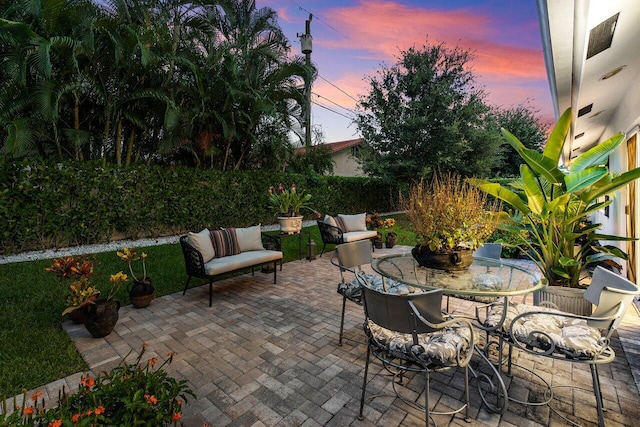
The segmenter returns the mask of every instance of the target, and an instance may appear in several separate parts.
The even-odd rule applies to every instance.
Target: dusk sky
[[[422,48],[428,39],[430,45],[444,41],[450,49],[457,45],[474,53],[474,58],[471,64],[477,83],[485,89],[488,103],[506,108],[521,105],[530,105],[539,110],[539,117],[546,122],[554,122],[553,111],[545,69],[535,2],[528,0],[256,0],[257,8],[267,6],[277,11],[279,24],[290,41],[296,54],[300,54],[300,43],[297,34],[305,32],[305,21],[312,13],[311,30],[313,41],[312,61],[318,68],[319,76],[312,89],[312,102],[324,105],[339,114],[315,105],[312,110],[312,125],[321,127],[325,135],[325,142],[333,142],[360,137],[355,126],[345,116],[354,116],[356,99],[369,91],[364,77],[375,75],[382,65],[388,66],[396,63],[401,50],[411,47]]]

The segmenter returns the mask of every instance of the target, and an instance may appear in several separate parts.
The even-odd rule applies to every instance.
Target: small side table
[[[298,260],[302,259],[306,257],[307,244],[311,245],[310,244],[311,240],[311,236],[310,231],[303,229],[300,232],[288,234],[284,233],[269,234],[269,238],[274,239],[276,246],[276,250],[282,250],[282,240],[287,237],[296,236],[298,237]],[[302,239],[304,235],[306,238]],[[303,246],[303,239],[305,243]]]

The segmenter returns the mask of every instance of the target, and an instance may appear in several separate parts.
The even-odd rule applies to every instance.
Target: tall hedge
[[[312,194],[314,208],[323,214],[352,213],[379,211],[384,212],[397,209],[398,190],[369,178],[350,178],[291,174],[256,171],[224,172],[189,168],[138,165],[126,168],[94,163],[30,161],[21,162],[2,160],[0,166],[0,253],[4,254],[57,247],[106,242],[115,238],[136,238],[178,234],[207,227],[211,228],[275,223],[276,219],[267,204],[267,188],[281,183],[287,186],[293,183]],[[306,212],[307,219],[313,219],[313,213]]]

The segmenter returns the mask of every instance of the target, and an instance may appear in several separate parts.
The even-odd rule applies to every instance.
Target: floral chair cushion
[[[585,320],[568,317],[558,310],[525,304],[515,304],[509,303],[504,323],[499,330],[506,334],[511,329],[517,340],[527,345],[545,350],[553,348],[553,352],[562,354],[567,357],[574,358],[592,358],[601,353],[608,347],[599,330],[589,326]],[[503,311],[503,304],[496,304],[489,312],[485,322],[485,326],[494,327],[498,325]],[[521,314],[535,311],[542,311],[542,314],[532,314],[518,319],[517,323],[513,324],[515,317]]]
[[[435,364],[445,366],[456,365],[459,352],[464,352],[471,347],[468,327],[448,327],[436,332],[424,334],[418,334],[418,343],[414,344],[412,335],[395,332],[382,327],[368,319],[364,330],[370,339],[374,340],[378,346],[386,351],[391,355],[406,360],[416,360],[426,365]]]
[[[405,295],[423,291],[419,288],[414,287],[389,279],[385,279],[383,284],[382,276],[370,274],[363,274],[365,281],[370,284],[371,288],[377,291],[400,295]],[[342,282],[338,284],[337,292],[342,295],[358,304],[362,305],[362,295],[359,282],[355,279],[348,282]]]

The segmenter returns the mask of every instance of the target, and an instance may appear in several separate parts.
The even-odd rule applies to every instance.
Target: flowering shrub
[[[395,225],[395,219],[391,218],[386,218],[384,219],[380,218],[378,212],[374,212],[365,219],[366,223],[369,229],[378,231],[385,230],[390,231]]]
[[[309,202],[312,196],[303,190],[298,190],[295,184],[292,184],[291,188],[287,189],[280,183],[277,188],[270,186],[268,190],[268,197],[269,203],[276,216],[298,216],[301,209],[311,209]]]
[[[6,415],[8,407],[6,401],[0,406],[0,426],[35,426],[39,427],[141,425],[166,426],[172,425],[177,426],[182,417],[182,406],[187,396],[196,397],[184,380],[179,381],[171,377],[165,372],[164,367],[172,362],[173,354],[169,354],[162,364],[156,367],[158,359],[153,357],[141,363],[146,347],[145,343],[141,352],[134,363],[126,364],[127,355],[118,366],[107,373],[103,373],[94,378],[88,375],[81,378],[79,389],[72,395],[63,394],[57,407],[47,408],[40,392],[33,393],[29,400],[25,394],[23,407],[14,405],[12,414]]]

